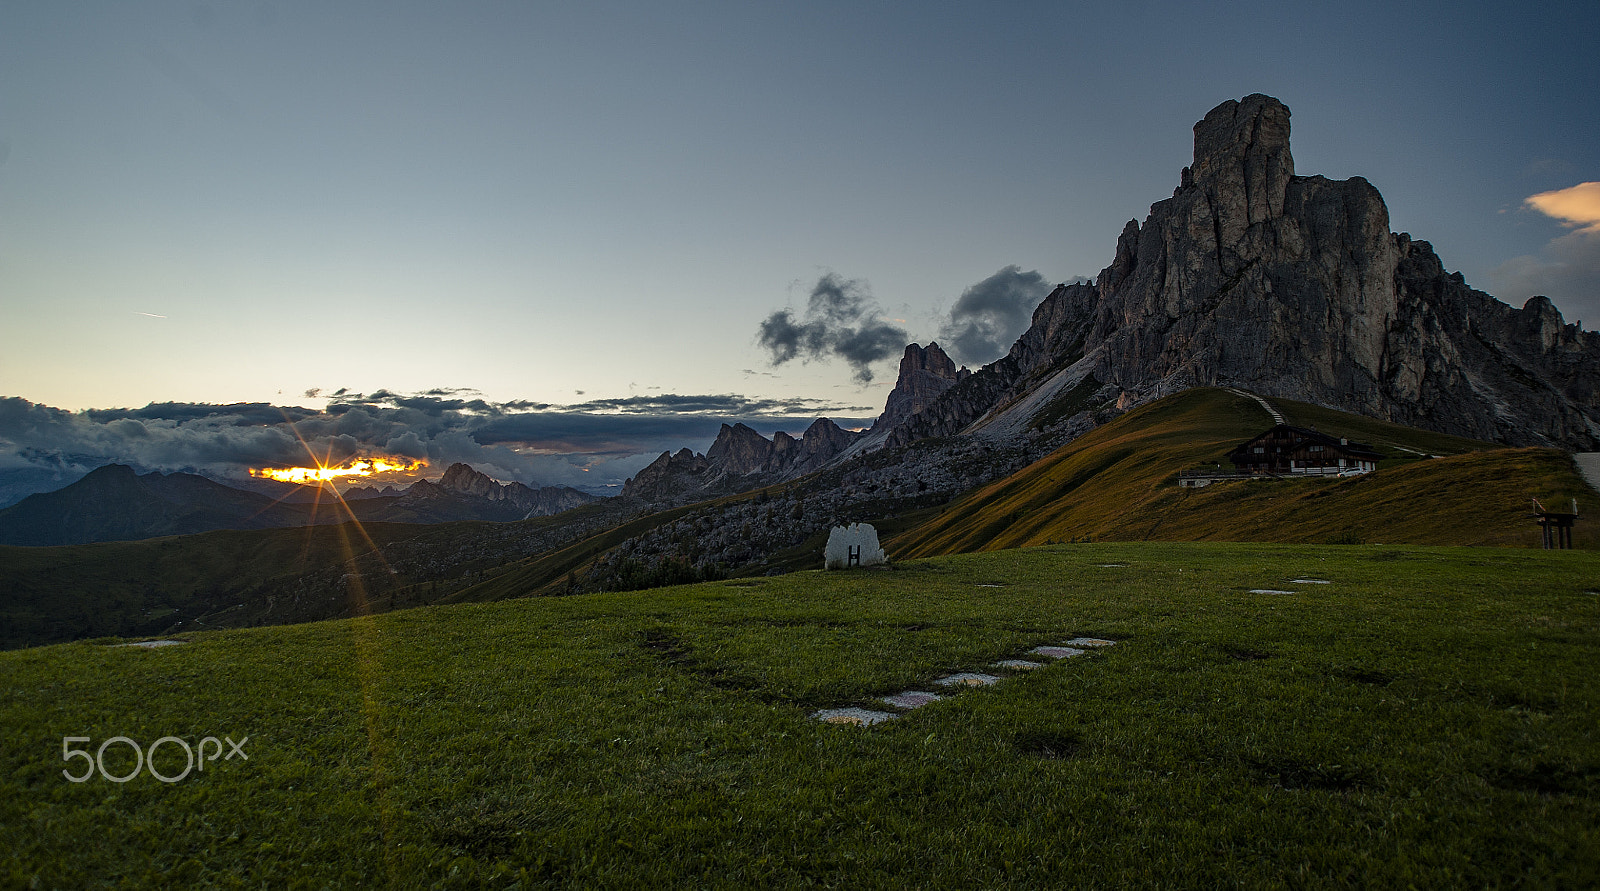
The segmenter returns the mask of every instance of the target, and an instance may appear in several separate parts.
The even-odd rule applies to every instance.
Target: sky
[[[1543,292],[1573,321],[1600,327],[1600,4],[1037,2],[274,2],[4,2],[0,11],[0,471],[77,472],[114,459],[149,469],[235,471],[251,462],[290,460],[304,438],[329,455],[403,447],[431,461],[487,462],[503,480],[612,487],[664,449],[705,448],[725,420],[796,432],[817,415],[862,424],[880,411],[905,342],[938,339],[974,368],[1001,355],[1053,283],[1093,276],[1110,262],[1120,228],[1171,192],[1192,154],[1192,125],[1217,103],[1262,91],[1290,106],[1297,173],[1367,177],[1386,198],[1393,228],[1432,242],[1448,268],[1509,303]]]

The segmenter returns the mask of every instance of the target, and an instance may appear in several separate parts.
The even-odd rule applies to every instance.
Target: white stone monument
[[[825,548],[825,568],[830,570],[881,565],[887,563],[888,559],[880,545],[875,528],[869,524],[855,523],[847,527],[837,526],[832,529]]]

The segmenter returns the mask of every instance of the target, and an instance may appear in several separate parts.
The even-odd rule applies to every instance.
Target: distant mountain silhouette
[[[0,545],[51,546],[141,539],[227,529],[246,530],[344,522],[350,520],[421,523],[464,521],[505,522],[552,514],[591,502],[598,498],[568,487],[531,488],[518,483],[503,486],[464,464],[453,465],[439,484],[420,480],[401,494],[373,494],[343,502],[326,495],[318,503],[284,500],[236,489],[191,473],[138,473],[130,466],[114,464],[99,468],[61,490],[31,495],[0,513]]]
[[[114,464],[99,468],[72,484],[57,491],[31,495],[9,508],[0,511],[0,545],[44,546],[138,539],[224,529],[255,529],[304,524],[306,513],[289,505],[276,504],[271,498],[234,489],[196,475],[151,473],[140,475],[130,466]]]

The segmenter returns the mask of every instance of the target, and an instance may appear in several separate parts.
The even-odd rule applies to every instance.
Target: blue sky
[[[716,396],[804,415],[873,416],[895,374],[892,356],[867,368],[798,358],[775,367],[756,339],[762,321],[783,308],[800,315],[819,279],[852,281],[877,318],[924,342],[937,335],[963,291],[1012,265],[1052,282],[1092,275],[1109,263],[1120,227],[1170,193],[1190,155],[1193,123],[1218,102],[1264,91],[1291,107],[1297,173],[1366,177],[1385,195],[1394,229],[1426,240],[1473,285],[1517,304],[1537,288],[1573,318],[1600,323],[1600,234],[1526,206],[1526,198],[1600,179],[1599,3],[964,3],[333,3],[4,3],[0,17],[0,395],[71,411],[162,403],[266,403],[323,409],[330,395],[470,390],[494,406],[533,403],[593,412],[605,400]]]

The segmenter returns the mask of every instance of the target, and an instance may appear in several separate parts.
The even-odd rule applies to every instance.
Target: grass
[[[76,643],[1,654],[0,878],[47,887],[192,883],[223,886],[767,886],[937,887],[1182,886],[1591,886],[1600,880],[1600,564],[1590,553],[1484,549],[1155,543],[1058,546],[907,562],[890,571],[814,572],[649,591],[430,607],[350,620],[189,635],[189,645],[151,650]],[[63,779],[62,737],[122,735],[146,745],[161,737],[249,736],[247,761],[219,761],[179,783]],[[858,704],[1082,634],[1116,639],[1117,646],[973,690],[870,729],[824,725],[807,717],[816,708]]]
[[[1563,507],[1575,497],[1584,516],[1600,514],[1600,496],[1579,478],[1569,454],[1551,449],[1509,449],[1396,425],[1292,401],[1274,400],[1288,421],[1370,443],[1388,455],[1375,472],[1358,477],[1222,482],[1195,490],[1176,485],[1178,471],[1225,462],[1226,452],[1272,424],[1256,402],[1219,389],[1198,389],[1154,402],[1087,434],[1032,465],[956,501],[940,515],[886,542],[891,553],[917,557],[1082,540],[1179,540],[1336,543],[1378,542],[1445,545],[1538,546],[1540,531],[1531,518],[1530,497]],[[1600,524],[1579,520],[1573,535],[1576,548],[1600,548]]]

